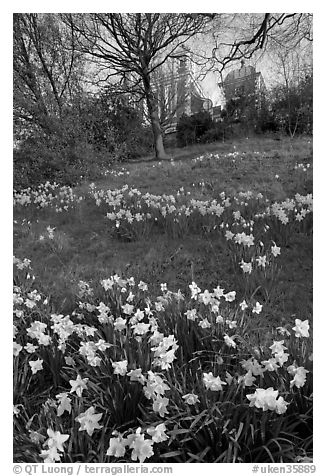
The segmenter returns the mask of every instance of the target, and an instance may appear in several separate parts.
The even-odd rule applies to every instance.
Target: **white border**
[[[2,431],[3,439],[1,449],[8,471],[4,469],[3,474],[12,474],[12,440],[11,436],[12,420],[12,376],[11,363],[12,347],[11,340],[12,336],[11,299],[12,283],[12,201],[12,12],[83,12],[104,11],[110,6],[110,11],[123,12],[141,11],[160,12],[206,11],[211,12],[221,9],[221,13],[241,13],[271,11],[283,12],[285,7],[287,12],[314,12],[314,160],[314,259],[314,392],[315,396],[314,405],[314,462],[317,466],[317,475],[325,474],[325,459],[323,417],[325,413],[325,359],[323,351],[325,336],[325,321],[326,317],[324,300],[325,292],[324,278],[326,266],[325,257],[325,223],[326,215],[325,210],[326,198],[324,194],[325,186],[326,138],[325,103],[326,91],[325,52],[326,8],[319,2],[290,1],[292,2],[276,1],[268,4],[256,1],[217,3],[219,2],[185,2],[165,1],[160,4],[152,1],[132,3],[120,0],[118,10],[109,2],[69,2],[61,0],[51,4],[39,1],[13,1],[1,6],[0,26],[1,40],[1,84],[2,102],[1,141],[1,216],[3,227],[1,246],[1,318],[5,331],[1,344],[1,355],[2,371],[1,375]],[[192,465],[175,465],[174,476],[184,471],[190,472],[203,471],[208,474],[227,471],[229,475],[238,474],[251,474],[251,465],[227,465],[221,464],[216,468],[212,465],[205,464],[205,468]]]

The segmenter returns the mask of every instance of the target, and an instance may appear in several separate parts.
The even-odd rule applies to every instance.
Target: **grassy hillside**
[[[172,236],[159,230],[153,230],[155,238],[134,240],[118,239],[112,235],[104,206],[98,208],[89,196],[89,183],[75,189],[75,194],[86,198],[67,212],[59,213],[49,207],[42,211],[33,207],[16,207],[14,228],[15,252],[17,256],[28,257],[32,260],[35,272],[47,290],[64,312],[69,312],[69,294],[76,292],[72,284],[81,280],[97,280],[117,272],[141,277],[149,275],[152,283],[168,282],[171,289],[186,286],[192,276],[207,286],[219,281],[234,285],[227,254],[215,236],[200,231],[182,236]],[[130,188],[136,188],[143,193],[175,195],[183,188],[189,199],[204,200],[217,199],[222,192],[233,198],[238,192],[252,191],[263,194],[270,202],[281,201],[298,193],[305,194],[312,192],[312,167],[305,172],[300,168],[295,171],[295,164],[312,163],[312,144],[298,139],[294,144],[272,140],[243,141],[236,144],[209,145],[210,152],[199,146],[182,150],[182,156],[166,162],[145,161],[117,167],[108,173],[97,185],[98,190],[117,189],[126,185]],[[290,313],[301,308],[301,300],[310,307],[311,299],[311,286],[312,254],[310,238],[301,234],[289,237],[282,253],[282,275],[279,281],[281,313],[286,307]],[[56,229],[54,241],[39,242],[39,236],[45,233],[47,225]],[[290,295],[297,295],[298,299],[286,299],[286,286],[292,280]]]
[[[14,255],[21,260],[31,259],[31,269],[20,264],[15,273],[15,283],[23,299],[34,299],[36,305],[26,310],[20,302],[25,321],[16,323],[21,345],[26,344],[25,330],[36,318],[47,323],[51,313],[67,315],[97,328],[104,340],[121,349],[114,356],[102,356],[98,367],[81,361],[69,368],[57,354],[50,357],[46,346],[34,354],[52,370],[39,387],[40,371],[30,376],[29,362],[33,355],[22,351],[17,354],[17,367],[26,380],[16,383],[15,403],[25,408],[17,419],[16,461],[37,461],[42,441],[31,443],[24,425],[45,399],[70,390],[69,379],[76,379],[76,372],[93,382],[92,395],[87,402],[103,414],[103,428],[91,442],[76,429],[68,414],[61,420],[50,410],[42,411],[34,430],[46,435],[46,426],[70,435],[69,449],[61,461],[76,461],[80,452],[93,462],[122,460],[114,453],[104,454],[115,431],[122,432],[163,422],[172,432],[161,448],[148,455],[149,461],[229,462],[270,461],[290,461],[296,458],[311,456],[311,385],[311,339],[290,335],[296,319],[312,322],[312,145],[309,139],[277,140],[261,138],[170,151],[171,160],[160,162],[147,159],[109,169],[96,184],[83,183],[73,190],[49,184],[35,192],[27,190],[14,197]],[[176,337],[175,362],[167,369],[152,358],[144,337],[136,337],[135,349],[124,340],[117,341],[110,322],[98,323],[96,311],[101,302],[108,306],[114,316],[128,319],[124,313],[123,282],[103,293],[103,281],[114,275],[145,282],[149,288],[146,300],[128,284],[129,302],[138,301],[134,308],[161,302],[153,311],[161,333]],[[170,391],[170,414],[158,413],[155,404],[151,411],[139,388],[129,388],[122,372],[118,379],[107,366],[123,357],[128,360],[128,369],[141,367],[145,371],[160,365]],[[289,381],[289,374],[279,362],[274,371],[265,371],[266,379],[247,386],[241,381],[240,361],[256,354],[266,361],[271,343],[283,339],[292,353],[288,363],[310,369],[305,391]],[[260,437],[249,439],[250,423],[258,430],[260,423],[243,391],[272,387],[278,389],[289,403],[287,415],[270,416],[268,421],[280,446]],[[227,296],[222,320],[229,316],[223,329],[216,325],[214,310],[207,314],[206,305],[213,303],[212,290],[218,286],[235,294],[237,305],[245,301],[249,310],[232,310]],[[203,392],[197,369],[207,372],[236,375],[238,380],[228,382],[221,397],[215,397],[215,391]],[[191,309],[190,284],[195,282],[203,292],[196,302],[202,321],[195,331],[191,319],[184,317]],[[218,430],[217,413],[223,410],[231,426],[216,450],[209,434]],[[104,395],[97,370],[102,366],[116,385],[110,401]],[[201,397],[195,412],[188,410],[180,395],[194,391]],[[195,430],[186,441],[182,431],[189,428],[178,415],[189,416]],[[233,355],[233,345],[223,341],[225,334],[236,336],[238,355]],[[230,449],[232,431],[239,433],[239,444]],[[74,339],[65,355],[76,356],[77,344]],[[34,289],[38,290],[45,304],[28,295]],[[179,292],[186,297],[181,306],[177,297]],[[135,407],[126,410],[133,394]],[[277,328],[286,329],[289,334],[277,334]],[[142,357],[136,347],[142,338]],[[305,415],[300,421],[296,421],[298,411]],[[244,426],[239,425],[244,416],[249,415]],[[291,435],[285,445],[284,439],[287,430]],[[237,409],[232,418],[231,401]],[[117,402],[114,411],[110,406],[113,400]],[[206,378],[205,389],[212,389]],[[74,413],[80,403],[74,401]],[[105,420],[109,406],[111,417]]]

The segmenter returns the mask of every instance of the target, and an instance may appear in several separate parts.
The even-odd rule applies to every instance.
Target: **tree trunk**
[[[148,80],[144,80],[144,86],[146,97],[147,106],[152,128],[154,141],[155,155],[157,159],[167,159],[170,157],[166,154],[163,143],[163,138],[159,120],[157,102],[153,93],[151,89],[150,84]]]

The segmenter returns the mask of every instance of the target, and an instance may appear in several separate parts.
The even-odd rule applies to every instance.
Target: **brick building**
[[[261,72],[257,72],[254,66],[246,66],[243,59],[241,62],[241,67],[228,73],[223,82],[218,83],[224,94],[225,103],[233,99],[234,100],[241,98],[239,97],[253,98],[256,100],[258,109],[259,108],[262,94],[266,89],[263,77]]]

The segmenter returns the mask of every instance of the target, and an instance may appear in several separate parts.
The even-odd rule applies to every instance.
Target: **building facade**
[[[163,65],[156,73],[154,77],[153,86],[156,96],[158,104],[160,121],[163,131],[167,134],[175,131],[179,118],[184,114],[191,115],[201,111],[205,111],[212,112],[212,101],[204,96],[202,89],[194,77],[192,72],[190,60],[186,55],[182,54],[180,57],[172,58]]]
[[[224,94],[224,101],[227,103],[232,100],[236,100],[240,98],[246,98],[248,99],[253,98],[257,103],[256,105],[258,109],[261,104],[261,98],[266,89],[263,77],[261,72],[257,72],[254,66],[246,66],[244,60],[242,60],[241,67],[228,73],[223,82],[218,83]]]

